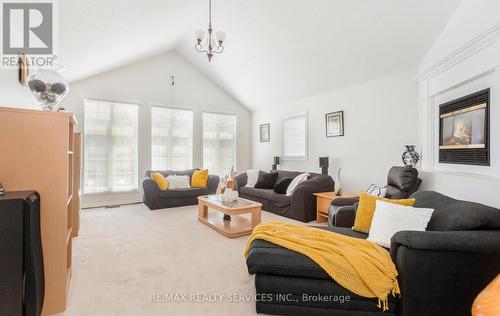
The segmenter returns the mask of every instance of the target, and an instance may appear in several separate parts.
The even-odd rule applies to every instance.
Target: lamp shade
[[[215,35],[216,40],[219,42],[223,42],[226,38],[226,33],[222,31],[217,31]]]
[[[205,32],[202,30],[199,29],[195,31],[195,36],[196,40],[200,40],[201,42],[205,36]]]
[[[279,165],[280,163],[280,157],[279,156],[275,156],[274,159],[274,163],[275,165]]]

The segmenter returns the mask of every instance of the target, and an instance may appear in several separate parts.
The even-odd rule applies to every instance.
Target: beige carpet
[[[66,312],[59,315],[70,316],[90,315],[94,316],[129,315],[256,315],[254,302],[245,300],[237,302],[233,301],[237,294],[254,294],[255,290],[252,277],[247,272],[243,252],[247,237],[229,239],[197,221],[197,207],[193,206],[151,211],[143,205],[134,205],[113,209],[96,209],[82,212],[80,235],[73,240],[73,273],[69,296],[69,301]],[[286,220],[288,219],[263,211],[262,220]],[[169,301],[160,302],[163,294],[170,294]],[[157,302],[151,302],[151,296],[158,293]],[[184,302],[181,295],[185,295]]]

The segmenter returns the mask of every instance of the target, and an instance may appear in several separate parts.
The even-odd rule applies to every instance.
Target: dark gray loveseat
[[[247,262],[248,272],[255,275],[256,294],[265,295],[263,299],[256,302],[257,313],[284,315],[353,315],[360,316],[381,315],[420,316],[469,315],[474,298],[488,283],[500,273],[500,210],[480,204],[456,200],[435,192],[418,192],[412,195],[416,200],[416,207],[434,208],[435,210],[425,232],[411,231],[400,231],[392,237],[390,252],[399,274],[398,278],[401,291],[401,298],[389,298],[389,311],[383,312],[377,308],[377,300],[364,298],[350,292],[335,282],[313,261],[306,256],[262,240],[257,240],[252,243]],[[358,238],[367,238],[366,234],[356,232],[347,227],[322,227],[328,230]],[[350,301],[339,302],[335,297],[345,297],[350,296]]]
[[[310,173],[308,180],[299,184],[290,197],[285,194],[276,194],[273,189],[258,189],[251,187],[246,187],[248,178],[246,173],[242,173],[235,177],[234,186],[239,193],[240,197],[261,203],[263,210],[269,211],[277,214],[286,217],[304,222],[309,222],[316,219],[316,198],[312,193],[334,191],[334,181],[329,175],[325,175],[314,173]],[[285,177],[294,178],[303,172],[276,170],[271,172],[278,172],[277,183]]]
[[[220,177],[216,175],[209,175],[206,188],[173,189],[165,190],[160,190],[156,182],[151,179],[150,175],[154,172],[158,172],[162,174],[166,177],[169,175],[187,175],[191,179],[194,169],[181,171],[163,170],[149,170],[145,172],[145,177],[143,181],[143,200],[145,204],[150,210],[190,205],[196,205],[198,202],[197,198],[202,195],[215,194],[217,190],[220,181]]]

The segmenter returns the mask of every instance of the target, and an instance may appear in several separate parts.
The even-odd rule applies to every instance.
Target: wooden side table
[[[319,193],[313,193],[316,197],[317,201],[317,223],[322,223],[328,221],[328,212],[332,201],[339,198],[355,198],[359,196],[358,194],[355,194],[344,192],[339,196],[336,195],[336,192],[323,192]]]

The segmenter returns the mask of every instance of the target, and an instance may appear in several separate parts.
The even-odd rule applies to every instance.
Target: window
[[[110,102],[85,99],[84,106],[84,192],[91,193],[125,191],[137,190],[138,186],[138,105],[114,102]]]
[[[193,111],[151,106],[151,165],[153,170],[163,169],[176,170],[192,169],[193,165]]]
[[[203,162],[204,168],[208,168],[210,173],[220,175],[222,176],[229,173],[232,166],[235,165],[236,159],[236,115],[209,113],[203,113]]]
[[[284,117],[283,120],[283,160],[307,160],[307,113],[303,112]]]

